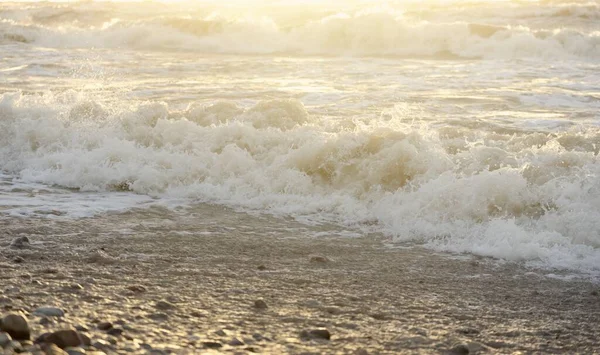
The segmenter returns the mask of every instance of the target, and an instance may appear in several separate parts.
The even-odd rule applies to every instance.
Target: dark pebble
[[[207,348],[215,349],[223,347],[222,346],[222,344],[218,342],[210,341],[204,341],[206,342],[202,342],[202,345]]]
[[[304,339],[319,339],[330,340],[331,336],[330,332],[327,329],[323,328],[319,328],[315,329],[309,330],[304,330],[300,333],[300,337]]]

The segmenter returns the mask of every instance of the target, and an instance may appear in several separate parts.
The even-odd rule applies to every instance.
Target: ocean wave
[[[0,40],[5,43],[20,42],[55,48],[128,48],[133,49],[194,51],[210,53],[245,54],[272,54],[277,53],[303,55],[431,57],[482,58],[494,58],[509,59],[525,57],[564,58],[600,58],[600,31],[586,31],[571,29],[535,30],[521,26],[501,26],[482,23],[454,22],[445,23],[416,21],[393,11],[377,9],[348,14],[342,13],[327,16],[298,25],[285,27],[268,17],[244,18],[223,17],[215,14],[202,18],[193,18],[177,16],[162,16],[132,20],[113,19],[98,26],[89,27],[67,26],[53,27],[40,24],[27,24],[14,20],[5,19],[0,22]]]
[[[432,248],[533,262],[551,267],[600,271],[600,160],[600,129],[591,127],[555,133],[501,131],[450,125],[436,127],[422,123],[402,124],[412,117],[394,117],[400,112],[410,116],[410,111],[398,110],[372,123],[357,123],[350,118],[338,124],[311,116],[298,100],[263,100],[248,109],[226,101],[191,103],[186,110],[176,110],[161,102],[113,102],[109,105],[81,93],[69,91],[60,94],[26,95],[19,92],[0,95],[0,164],[5,171],[23,180],[89,191],[130,191],[143,195],[215,203],[288,216],[311,222],[333,222],[388,234],[397,240],[416,240]]]

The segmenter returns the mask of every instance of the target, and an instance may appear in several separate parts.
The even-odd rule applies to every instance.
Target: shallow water
[[[182,5],[73,3],[0,4],[0,213],[7,217],[80,218],[137,208],[139,219],[152,218],[140,211],[151,206],[190,208],[203,203],[229,206],[237,210],[273,214],[308,224],[338,224],[340,234],[382,232],[398,242],[417,242],[439,251],[463,252],[533,263],[539,266],[597,273],[600,269],[599,97],[600,47],[599,2],[506,3],[460,2],[453,5],[328,3],[320,6],[275,4],[249,8],[242,4],[225,8],[209,3],[187,8]]]

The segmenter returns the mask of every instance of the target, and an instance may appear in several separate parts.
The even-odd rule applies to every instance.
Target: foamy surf
[[[99,193],[126,191],[155,198],[185,200],[190,204],[208,202],[295,218],[306,223],[335,223],[365,231],[383,232],[398,241],[417,241],[437,250],[471,253],[533,263],[544,266],[598,272],[600,263],[600,195],[598,148],[600,129],[593,126],[575,127],[554,132],[516,131],[504,132],[493,127],[476,129],[448,123],[441,128],[437,123],[408,116],[412,111],[398,109],[385,112],[387,118],[357,121],[352,117],[336,120],[308,112],[301,101],[290,99],[263,100],[249,106],[230,101],[191,103],[185,108],[171,108],[167,103],[126,101],[102,103],[85,93],[69,92],[40,94],[6,93],[0,97],[0,164],[5,172],[23,181]]]
[[[336,11],[324,6],[320,11],[299,7],[293,22],[288,11],[264,9],[264,13],[254,11],[245,16],[222,9],[195,9],[193,18],[187,11],[166,11],[146,5],[136,12],[125,5],[117,5],[99,10],[96,5],[78,4],[73,5],[54,5],[30,9],[10,8],[0,13],[0,43],[23,43],[50,48],[123,48],[143,50],[163,50],[229,54],[270,54],[348,56],[381,56],[423,58],[488,58],[509,59],[534,57],[560,59],[578,58],[595,59],[600,57],[600,33],[593,23],[600,13],[597,4],[563,4],[540,11],[526,5],[515,9],[515,15],[498,21],[492,10],[484,6],[458,7],[455,11],[433,7],[425,11],[416,11],[411,7],[402,7],[355,5]],[[526,25],[533,18],[543,21],[534,27]],[[590,25],[580,26],[583,19],[590,19]],[[561,27],[555,24],[557,18],[561,19]],[[471,22],[474,17],[484,22]]]

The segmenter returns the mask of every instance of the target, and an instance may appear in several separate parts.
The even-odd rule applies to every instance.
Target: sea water
[[[0,3],[0,218],[76,219],[161,206],[169,208],[192,208],[201,204],[221,205],[248,212],[273,215],[310,225],[338,225],[341,234],[381,233],[398,243],[417,243],[438,251],[463,252],[561,269],[598,273],[600,264],[600,1],[412,1],[384,2],[204,1],[174,3],[54,2]]]

